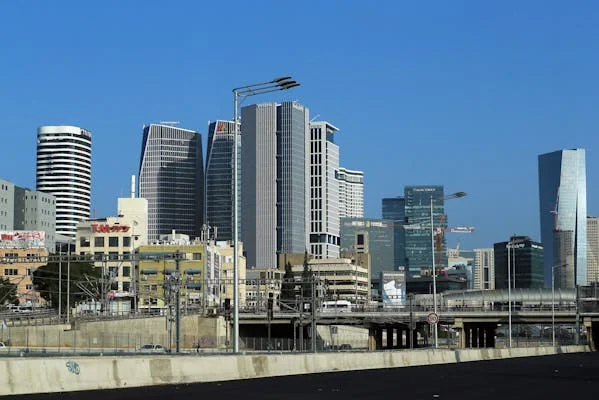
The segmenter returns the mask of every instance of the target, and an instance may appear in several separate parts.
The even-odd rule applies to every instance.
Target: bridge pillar
[[[385,330],[387,330],[387,341],[386,348],[389,349],[393,349],[394,345],[394,329],[393,327],[389,327]]]
[[[478,337],[479,335],[478,342],[478,346],[479,348],[483,348],[488,347],[485,341],[486,337],[486,334],[487,330],[485,326],[478,326]]]
[[[397,331],[397,341],[396,348],[400,349],[404,348],[403,337],[403,336],[405,329],[402,328],[398,328]]]
[[[495,326],[493,325],[489,325],[485,327],[486,343],[486,347],[489,348],[494,348],[495,346]]]
[[[583,320],[583,324],[586,329],[587,338],[587,342],[589,346],[592,351],[597,351],[599,347],[597,347],[599,343],[597,343],[598,337],[599,323],[593,322],[591,318],[585,317]]]
[[[377,326],[376,331],[375,339],[376,343],[376,350],[379,350],[383,349],[383,328]]]
[[[375,327],[371,327],[369,328],[368,345],[368,349],[371,350],[376,350],[376,332],[377,328]]]
[[[471,346],[471,338],[472,334],[471,329],[469,325],[464,324],[463,335],[463,348],[470,348]]]
[[[473,326],[471,329],[471,344],[472,348],[478,348],[479,346],[479,340],[478,342],[479,337],[478,332],[478,328],[477,326]]]

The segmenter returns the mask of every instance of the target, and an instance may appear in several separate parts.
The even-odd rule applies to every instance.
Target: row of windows
[[[118,236],[109,236],[108,239],[108,247],[119,247],[119,243],[120,241]],[[104,247],[106,242],[104,236],[95,236],[94,239],[94,247]],[[80,247],[90,247],[90,237],[80,237]],[[127,236],[122,238],[122,246],[127,247],[131,246],[131,236]]]

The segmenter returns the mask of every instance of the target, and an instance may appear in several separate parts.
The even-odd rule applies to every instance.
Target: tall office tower
[[[178,233],[196,237],[200,237],[203,220],[203,201],[204,197],[203,186],[204,181],[201,138],[200,134],[194,131],[163,124],[152,124],[144,126],[139,177],[139,196],[148,200],[148,240],[153,243],[159,239],[160,235],[169,234],[174,230]]]
[[[206,193],[205,208],[205,223],[215,230],[219,241],[231,241],[233,237],[233,180],[234,128],[233,121],[218,120],[209,123],[205,186]],[[238,168],[238,186],[240,181],[240,172],[242,168]],[[241,155],[241,151],[238,146],[238,162]],[[240,192],[238,190],[238,200]]]
[[[0,179],[0,231],[39,231],[44,232],[43,242],[45,247],[51,252],[55,251],[56,231],[56,199],[53,195],[38,191],[31,191],[25,188],[20,187],[6,180]]]
[[[573,149],[571,150],[561,150],[541,155],[538,159],[541,238],[545,251],[544,258],[544,281],[546,287],[551,287],[552,266],[560,266],[555,270],[556,282],[556,287],[565,288],[573,288],[577,285],[586,285],[587,279],[587,220],[585,149]]]
[[[587,284],[599,284],[599,217],[594,217],[588,216],[587,221]]]
[[[509,241],[494,244],[495,278],[495,287],[498,289],[506,289],[508,282],[508,243],[509,245],[509,257],[511,288],[543,288],[544,284],[543,262],[544,254],[543,245],[526,236],[512,236]]]
[[[241,237],[246,251],[248,268],[272,268],[277,266],[277,253],[303,253],[308,247],[309,220],[310,216],[309,199],[309,113],[308,109],[296,102],[285,102],[281,104],[265,103],[252,105],[242,108],[241,139]]]
[[[91,139],[91,133],[79,127],[71,126],[43,126],[38,129],[37,140],[37,160],[36,183],[37,190],[55,196],[56,200],[56,234],[71,238],[75,237],[77,229],[77,222],[90,218],[91,196],[91,162],[92,158]]]
[[[340,218],[364,218],[364,175],[363,171],[351,170],[341,167],[340,166],[338,175],[339,187],[339,212]]]
[[[339,146],[334,143],[334,134],[339,130],[329,122],[320,121],[310,123],[310,253],[316,258],[339,258],[340,248],[339,190],[339,186],[336,176],[339,166]]]
[[[475,258],[474,273],[474,282],[473,289],[482,290],[495,289],[495,271],[494,248],[480,248],[478,249],[474,249]]]
[[[444,186],[406,186],[404,190],[406,223],[411,226],[405,230],[405,247],[407,263],[407,271],[408,277],[431,275],[433,267],[433,250],[431,240],[431,229],[430,225],[431,217],[431,196],[433,200],[433,222],[434,228],[444,228],[448,225],[444,217]],[[444,242],[441,249],[435,249],[435,265],[437,269],[447,265],[446,246]]]
[[[407,263],[405,248],[405,198],[401,197],[397,197],[393,198],[382,198],[382,218],[385,220],[389,220],[393,221],[394,241],[394,266],[396,270],[399,267],[405,267]]]

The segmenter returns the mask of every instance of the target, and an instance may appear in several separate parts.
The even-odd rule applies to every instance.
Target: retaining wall
[[[372,352],[277,354],[194,356],[153,356],[42,358],[0,358],[0,395],[10,395],[32,393],[107,389],[170,384],[219,381],[301,374],[427,365],[519,357],[524,357],[589,351],[587,346],[566,346],[557,348],[547,347],[504,349],[430,350]]]

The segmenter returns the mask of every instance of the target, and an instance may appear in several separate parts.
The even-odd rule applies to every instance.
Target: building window
[[[102,261],[103,259],[103,257],[104,253],[102,252],[95,252],[94,255],[94,260],[97,261]]]
[[[119,243],[118,237],[112,236],[110,237],[109,238],[109,247],[118,247]]]
[[[118,252],[109,252],[109,260],[118,260],[119,258]]]
[[[4,271],[4,275],[7,276],[14,276],[18,275],[18,270],[16,269],[6,268]]]
[[[80,237],[80,247],[88,247],[90,246],[90,242],[88,237]]]
[[[123,247],[130,247],[131,245],[131,237],[123,237]]]
[[[200,253],[193,253],[193,255],[192,259],[195,260],[202,260],[202,254]]]
[[[104,237],[95,237],[94,240],[94,246],[97,247],[104,247],[105,245]]]
[[[130,275],[131,267],[125,266],[123,268],[123,277],[129,277]]]

